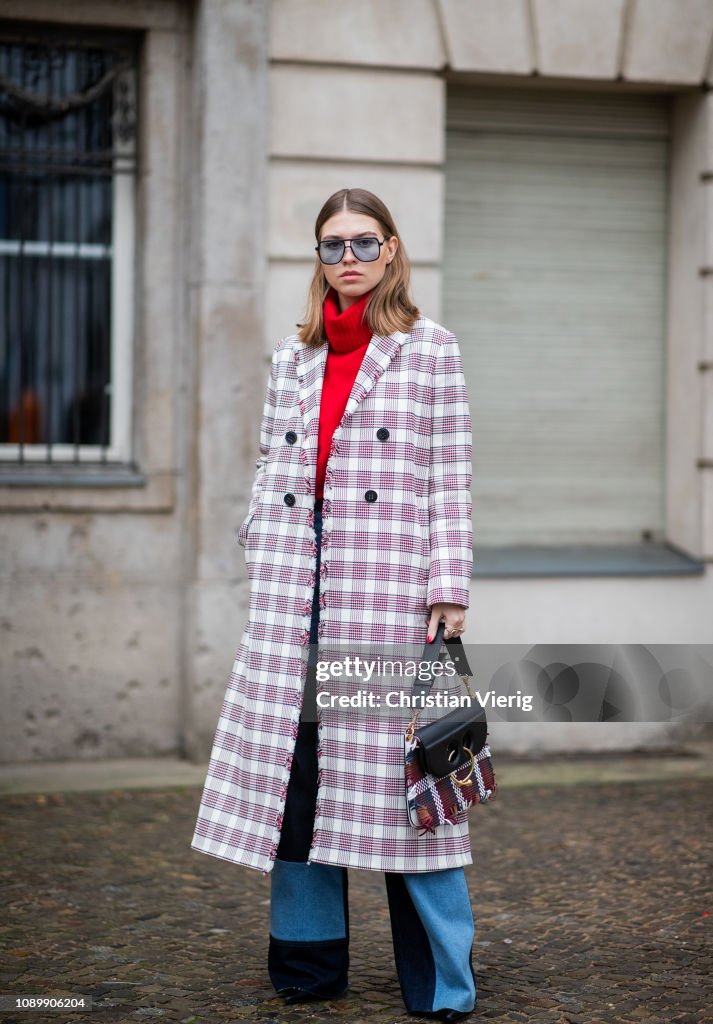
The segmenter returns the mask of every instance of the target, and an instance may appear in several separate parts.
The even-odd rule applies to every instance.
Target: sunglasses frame
[[[381,251],[381,246],[393,236],[386,236],[381,242],[374,236],[355,236],[355,238],[343,239],[325,239],[318,243],[315,249],[322,264],[333,266],[338,265],[344,257],[348,243],[350,249],[357,260],[361,262],[376,262],[379,258]],[[372,260],[364,260],[355,252],[351,244],[354,241],[365,240],[367,237],[378,243],[378,255]],[[320,247],[324,242],[340,242],[343,247],[339,259],[331,263],[323,259],[320,251]]]

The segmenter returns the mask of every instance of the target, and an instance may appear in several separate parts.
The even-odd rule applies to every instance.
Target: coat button
[[[371,489],[366,491],[364,497],[367,502],[373,502],[377,500],[377,492]]]
[[[378,429],[376,434],[377,438],[381,441],[385,441],[389,436],[390,433],[388,429],[384,427]]]
[[[284,503],[290,507],[294,506],[296,499],[294,494],[289,492],[284,495]]]
[[[285,435],[285,440],[290,444],[294,444],[297,440],[297,434],[293,431],[288,431]]]

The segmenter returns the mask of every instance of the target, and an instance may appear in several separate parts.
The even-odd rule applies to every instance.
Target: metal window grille
[[[117,338],[117,316],[130,320],[130,310],[122,309],[117,284],[127,280],[134,253],[117,250],[133,246],[133,198],[136,167],[136,37],[2,25],[0,33],[0,460],[14,464],[33,463],[102,462],[128,456],[127,417],[120,415],[121,406],[129,407],[129,396],[117,393],[117,383],[126,390],[129,378],[119,345],[130,348],[130,331]],[[132,230],[127,231],[120,218],[132,219]]]

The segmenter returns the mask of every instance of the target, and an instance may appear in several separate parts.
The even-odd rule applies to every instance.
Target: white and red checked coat
[[[425,316],[418,318],[411,331],[372,336],[331,445],[324,486],[319,635],[324,643],[410,644],[413,651],[423,651],[429,605],[448,601],[468,607],[472,567],[471,422],[460,351],[455,335]],[[195,850],[269,873],[274,865],[299,718],[316,567],[316,548],[313,518],[320,399],[327,347],[308,347],[293,334],[281,340],[274,350],[260,433],[260,453],[248,513],[238,531],[251,584],[249,619],[236,653],[219,719],[191,847]],[[408,872],[441,870],[472,863],[467,818],[423,836],[409,823],[405,798],[403,723],[374,716],[321,711],[319,731],[319,787],[310,862],[382,871]]]

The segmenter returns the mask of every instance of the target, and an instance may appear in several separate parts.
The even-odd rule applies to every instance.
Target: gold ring
[[[454,772],[450,774],[453,780],[458,786],[464,786],[468,783],[472,776],[475,768],[475,756],[470,748],[464,747],[464,748],[471,756],[471,765],[470,770],[466,778],[462,780],[457,779]]]

